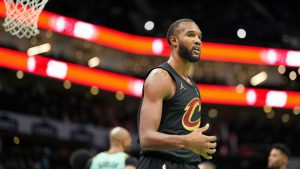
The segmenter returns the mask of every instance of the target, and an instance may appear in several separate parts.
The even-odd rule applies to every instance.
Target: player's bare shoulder
[[[152,70],[148,76],[145,81],[144,88],[145,92],[159,92],[164,95],[163,96],[163,97],[167,97],[172,93],[173,87],[173,82],[171,77],[167,71],[161,68],[157,68],[153,70]]]
[[[153,80],[163,80],[167,81],[169,80],[173,81],[172,80],[168,72],[162,68],[156,68],[152,70],[146,80],[150,79]]]

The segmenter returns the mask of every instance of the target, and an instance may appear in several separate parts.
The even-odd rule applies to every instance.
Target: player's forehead
[[[188,33],[194,33],[198,35],[202,35],[202,33],[200,29],[196,23],[188,21],[180,23],[179,27],[178,28],[178,33],[185,33],[183,34]]]
[[[274,148],[273,148],[270,153],[272,155],[281,155],[281,153],[282,155],[281,150]]]

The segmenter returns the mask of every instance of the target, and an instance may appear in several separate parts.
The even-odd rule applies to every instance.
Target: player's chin
[[[196,62],[200,61],[200,55],[198,54],[192,54],[193,60]]]
[[[273,164],[269,162],[268,164],[268,168],[270,169],[275,167],[274,166]]]
[[[193,58],[198,59],[200,57],[199,54],[193,54],[193,56],[192,54]]]

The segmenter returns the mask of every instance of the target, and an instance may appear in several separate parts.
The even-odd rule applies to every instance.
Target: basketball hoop
[[[40,14],[48,0],[4,0],[6,8],[6,17],[3,26],[5,29],[5,31],[9,32],[13,35],[18,36],[16,37],[22,38],[24,37],[29,38],[38,34],[39,34],[39,31],[37,26],[37,22]]]

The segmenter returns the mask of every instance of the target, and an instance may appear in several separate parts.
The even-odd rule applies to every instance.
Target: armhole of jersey
[[[165,70],[169,75],[172,79],[173,82],[175,82],[175,93],[172,97],[167,100],[163,100],[168,102],[173,100],[177,94],[178,92],[178,88],[174,75],[161,65],[159,66],[154,68],[148,71],[147,76],[146,74],[146,79],[147,79],[150,73],[155,69],[159,68]],[[144,96],[144,86],[143,84],[142,96]]]
[[[193,82],[194,83],[199,94],[199,97],[201,103],[201,98],[200,87],[198,87],[197,83]]]
[[[163,67],[158,67],[156,68],[160,68],[164,70],[168,73],[172,80],[173,83],[174,81],[175,85],[175,94],[170,98],[166,100],[163,101],[168,102],[169,102],[173,100],[174,100],[174,97],[175,99],[178,92],[178,86],[175,78],[174,75],[165,68]]]

